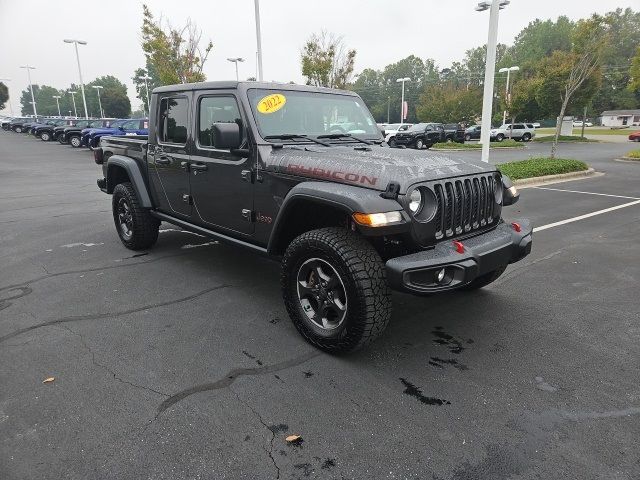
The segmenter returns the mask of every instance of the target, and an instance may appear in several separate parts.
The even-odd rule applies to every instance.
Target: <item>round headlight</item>
[[[409,204],[409,210],[414,214],[419,211],[422,205],[423,198],[421,193],[419,189],[415,189],[410,193]]]

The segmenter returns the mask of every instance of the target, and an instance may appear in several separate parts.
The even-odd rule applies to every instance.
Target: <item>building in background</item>
[[[617,110],[605,111],[602,113],[601,120],[602,126],[614,127],[631,126],[635,126],[640,125],[640,109],[632,109],[630,110]]]

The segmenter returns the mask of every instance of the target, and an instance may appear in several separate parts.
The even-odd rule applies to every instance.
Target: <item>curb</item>
[[[625,156],[621,156],[623,157],[619,157],[615,160],[633,161],[635,161],[640,162],[640,158]]]
[[[441,148],[432,148],[429,150],[435,151],[456,152],[481,151],[481,148],[459,148],[455,149]],[[500,147],[490,147],[490,150],[495,151],[505,150],[520,149],[524,149],[527,147],[524,145],[520,146]]]
[[[566,181],[577,180],[589,177],[603,175],[605,174],[597,172],[592,168],[587,169],[589,170],[583,171],[571,172],[563,174],[559,174],[521,179],[512,181],[514,185],[520,188],[534,187],[545,184],[558,183]]]

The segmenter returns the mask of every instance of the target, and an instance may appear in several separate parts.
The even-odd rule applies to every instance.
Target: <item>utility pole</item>
[[[482,153],[481,160],[488,163],[489,159],[490,136],[494,83],[499,13],[499,10],[510,3],[509,0],[494,0],[491,2],[483,1],[478,4],[475,11],[481,11],[490,10],[490,14],[488,35],[485,70],[483,101],[481,135],[480,142],[482,145]]]
[[[59,117],[61,117],[60,107],[59,100],[62,97],[58,95],[54,95],[53,98],[56,99],[58,114]]]
[[[387,124],[391,123],[390,122],[390,96],[388,96],[388,100],[387,117]]]
[[[239,81],[238,62],[244,62],[244,58],[238,57],[234,57],[236,58],[228,58],[226,59],[230,62],[235,63],[236,79],[238,81]]]
[[[77,94],[77,92],[75,91],[71,91],[67,93],[70,93],[72,96],[72,100],[74,111],[74,115],[77,119],[77,112],[75,100],[75,94]]]
[[[78,44],[86,46],[87,42],[82,40],[69,39],[65,39],[63,43],[73,43],[75,46],[75,50],[77,62],[78,70],[80,81],[81,90],[83,101],[84,106],[85,118],[88,119],[88,113],[85,93],[84,84],[82,78],[82,74],[80,64],[78,49]]]
[[[101,118],[105,118],[103,110],[101,104],[101,100],[100,91],[103,87],[104,86],[94,85],[93,84],[92,88],[96,89],[98,94],[99,108],[100,116]]]
[[[32,101],[32,105],[34,117],[37,117],[37,112],[35,99],[33,91],[33,87],[30,76],[30,70],[36,69],[35,68],[35,67],[27,65],[23,66],[19,67],[27,70],[29,85]]]
[[[256,35],[257,41],[257,59],[258,81],[263,81],[263,70],[262,55],[261,34],[260,21],[259,4],[259,0],[254,0],[255,10]]]
[[[584,137],[585,127],[587,111],[587,107],[585,104],[583,112],[582,128],[581,133],[581,137],[585,138]]]
[[[147,74],[143,75],[145,76],[139,76],[138,79],[146,81],[145,82],[146,93],[147,105],[148,115],[150,115],[150,104],[149,95],[148,80],[149,80],[153,79]]]
[[[510,74],[511,71],[518,71],[520,67],[516,66],[505,68],[501,68],[498,73],[502,73],[506,72],[507,74],[505,93],[505,102],[506,106],[510,108],[510,92],[509,88]],[[505,109],[503,113],[503,125],[506,124],[506,119],[507,109]]]
[[[404,121],[404,100],[405,86],[405,82],[408,82],[412,80],[408,77],[403,77],[405,78],[400,78],[396,80],[397,83],[401,83],[402,85],[401,103],[400,124],[402,125]]]

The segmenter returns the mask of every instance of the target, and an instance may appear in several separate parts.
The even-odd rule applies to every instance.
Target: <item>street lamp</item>
[[[258,80],[263,82],[262,52],[261,39],[260,17],[259,8],[259,0],[254,0],[255,12],[256,33],[257,45],[257,60]]]
[[[152,79],[152,77],[151,77],[146,74],[145,75],[137,77],[138,79],[146,81],[145,82],[146,95],[147,103],[147,109],[150,116],[150,107],[149,94],[148,81]]]
[[[86,45],[87,43],[86,41],[73,39],[63,39],[64,43],[72,43],[75,45],[75,49],[77,61],[81,89],[83,101],[84,106],[85,118],[88,118],[88,113],[86,100],[83,79],[82,81],[82,76],[79,57],[78,48],[78,44],[82,45]]]
[[[498,73],[502,73],[506,72],[507,76],[505,92],[505,100],[506,106],[510,107],[510,96],[509,89],[510,71],[519,71],[519,66],[513,66],[506,68],[501,68]],[[506,124],[506,116],[507,110],[505,109],[503,113],[503,125]]]
[[[12,106],[11,97],[9,94],[9,98],[8,100],[10,108],[10,113],[12,117],[13,115],[13,110]],[[11,81],[11,79],[9,78],[0,78],[0,81],[5,82]]]
[[[234,63],[235,63],[236,75],[236,80],[239,81],[238,66],[238,62],[244,62],[244,58],[238,57],[236,58],[227,58],[228,61]]]
[[[395,81],[398,83],[402,83],[401,105],[400,123],[401,125],[403,124],[404,116],[404,101],[405,83],[410,81],[412,80],[408,77],[403,77],[405,78],[400,78]]]
[[[97,85],[93,85],[92,88],[96,89],[98,94],[99,108],[99,110],[101,118],[104,118],[104,113],[102,109],[101,103],[100,90],[103,89],[103,86]]]
[[[59,103],[59,99],[62,97],[58,95],[54,95],[53,98],[56,99],[57,106],[58,112],[58,116],[61,117],[60,107]]]
[[[490,10],[488,37],[486,56],[484,86],[482,116],[482,122],[480,142],[482,145],[482,161],[489,162],[489,157],[490,135],[493,95],[495,66],[496,58],[497,36],[498,27],[499,10],[503,8],[510,3],[509,0],[494,0],[490,2],[484,1],[477,4],[476,11],[481,11]]]
[[[75,94],[77,94],[77,92],[75,91],[69,91],[68,93],[72,95],[72,100],[74,111],[74,115],[77,119],[77,112],[75,100]]]
[[[36,69],[35,68],[35,67],[27,65],[23,66],[19,67],[27,70],[29,85],[32,101],[32,105],[33,109],[34,117],[37,117],[36,103],[34,97],[33,88],[30,76],[30,70]]]

